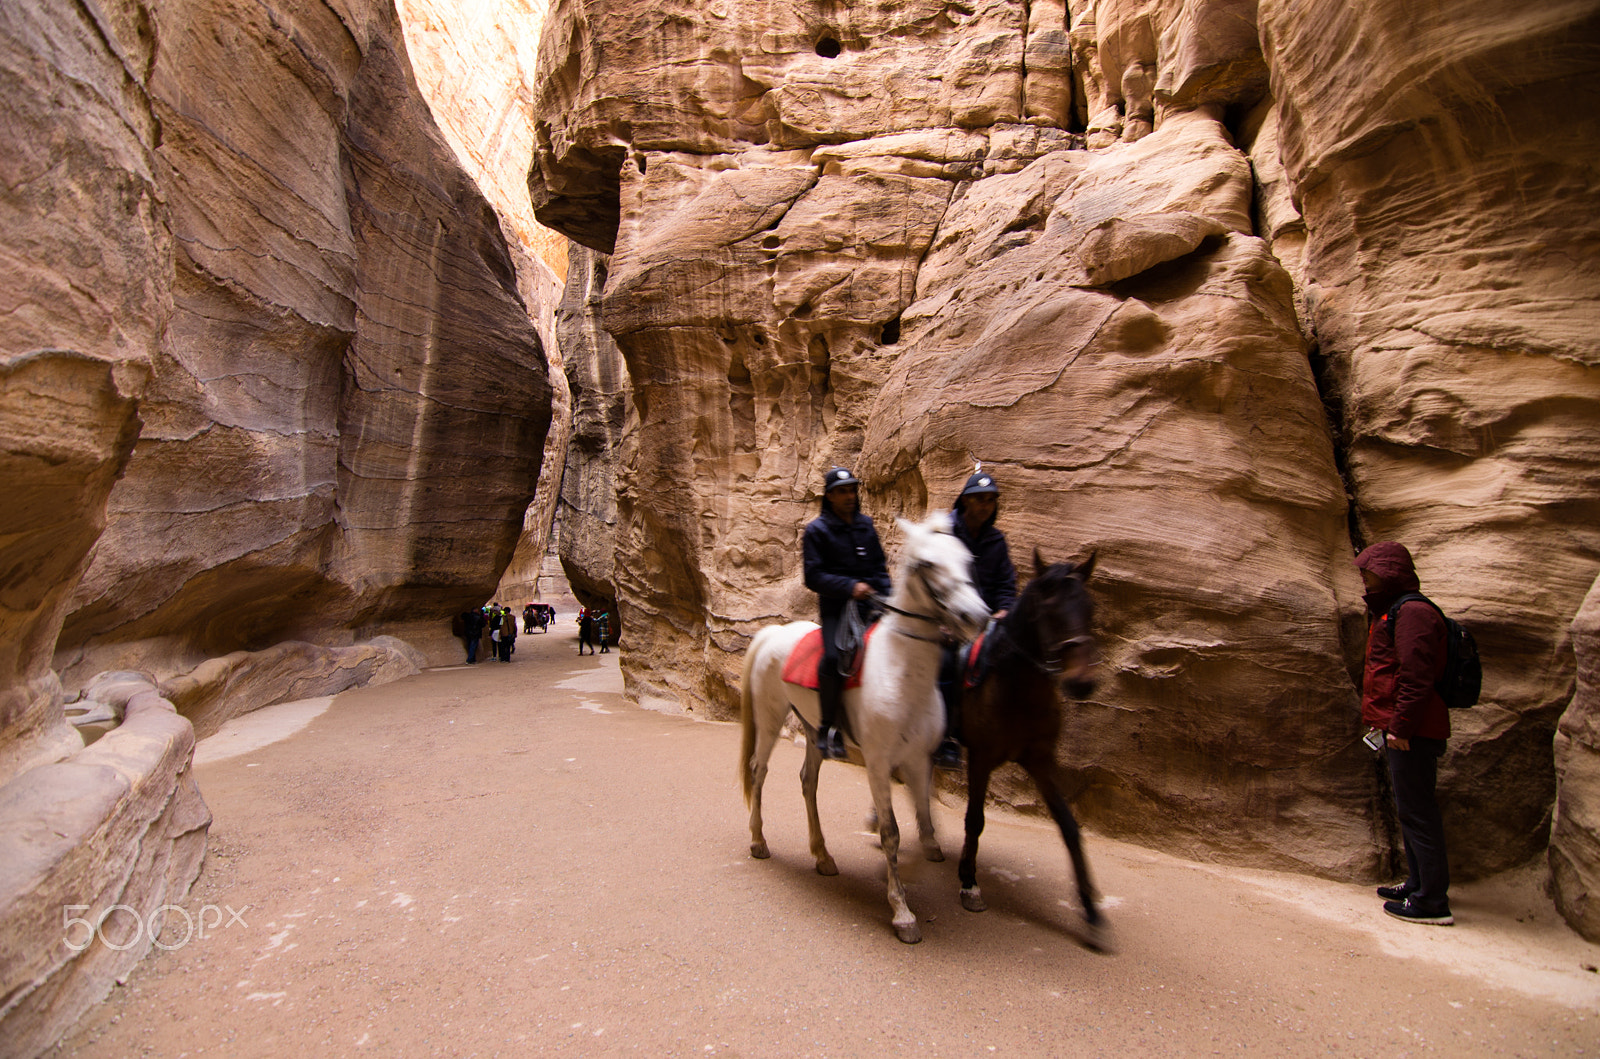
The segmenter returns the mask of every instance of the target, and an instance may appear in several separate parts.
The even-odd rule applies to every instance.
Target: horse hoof
[[[1083,935],[1083,942],[1085,946],[1093,951],[1108,955],[1114,954],[1115,949],[1108,925],[1103,917],[1091,922],[1086,920]]]
[[[823,859],[818,860],[816,870],[819,875],[831,877],[839,874],[837,866],[833,859],[830,856]]]
[[[970,889],[961,889],[960,898],[963,908],[970,912],[981,912],[986,911],[987,907],[977,887]]]
[[[906,925],[895,924],[896,935],[901,942],[909,944],[919,943],[922,939],[921,931],[917,923],[913,923]]]
[[[924,852],[926,861],[934,862],[943,862],[945,857],[941,850],[936,844],[925,848]]]
[[[767,859],[771,856],[767,844],[763,841],[758,842],[753,842],[750,847],[750,855],[755,859]]]

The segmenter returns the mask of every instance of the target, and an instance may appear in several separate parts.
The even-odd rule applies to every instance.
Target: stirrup
[[[824,760],[845,760],[848,756],[844,746],[843,736],[838,726],[821,726],[818,730],[817,740],[820,753]]]
[[[962,766],[962,748],[960,743],[952,737],[946,737],[934,752],[933,762],[936,767],[949,770],[959,770]]]

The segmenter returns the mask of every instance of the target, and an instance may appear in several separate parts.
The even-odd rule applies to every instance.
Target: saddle
[[[809,631],[792,649],[783,667],[782,678],[785,683],[812,690],[818,690],[818,668],[823,652],[822,634],[820,628]],[[845,682],[845,689],[861,687],[861,660],[865,652],[864,648],[878,626],[874,624],[867,627],[861,650],[856,652],[854,665]]]

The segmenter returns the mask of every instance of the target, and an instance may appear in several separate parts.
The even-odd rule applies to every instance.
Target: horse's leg
[[[1080,828],[1062,792],[1053,755],[1032,753],[1019,762],[1032,778],[1042,798],[1058,826],[1072,862],[1084,918],[1089,930],[1088,942],[1094,948],[1104,950],[1108,948],[1103,917],[1096,904],[1096,895],[1082,847]]]
[[[964,909],[973,912],[985,912],[986,906],[976,882],[976,861],[979,839],[985,827],[984,805],[992,771],[991,763],[979,759],[969,744],[968,783],[969,793],[964,825],[965,837],[961,856],[958,866],[958,877],[961,885],[960,898]]]
[[[816,861],[816,870],[822,876],[833,876],[838,874],[837,866],[826,847],[821,827],[816,797],[820,769],[822,760],[820,748],[815,738],[807,738],[805,756],[800,776],[806,808],[810,838],[810,850]]]
[[[944,857],[937,838],[931,811],[932,759],[924,757],[908,765],[902,765],[902,774],[913,800],[919,831],[919,839],[926,860],[941,863]]]
[[[764,716],[755,719],[754,746],[744,764],[749,773],[748,782],[750,813],[749,823],[751,836],[750,852],[752,857],[758,859],[768,859],[770,852],[763,832],[762,809],[762,794],[769,769],[769,759],[776,742],[777,734],[776,728]]]
[[[887,896],[892,912],[892,922],[898,938],[904,943],[918,943],[922,938],[915,915],[909,910],[897,864],[900,837],[892,803],[892,782],[887,766],[869,764],[869,783],[879,823],[880,844],[886,860]]]

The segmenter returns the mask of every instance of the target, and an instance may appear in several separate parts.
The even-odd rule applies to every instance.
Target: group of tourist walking
[[[482,607],[461,612],[452,621],[452,632],[465,646],[467,664],[476,664],[480,650],[488,657],[510,663],[518,634],[518,615],[512,608],[493,601]],[[584,607],[577,616],[579,654],[608,653],[617,642],[609,609]],[[556,616],[554,608],[543,603],[529,603],[522,611],[523,632],[546,631]]]
[[[477,609],[470,609],[459,614],[453,622],[453,633],[465,643],[467,664],[476,664],[480,644],[490,657],[509,664],[518,633],[516,612],[496,602]]]

